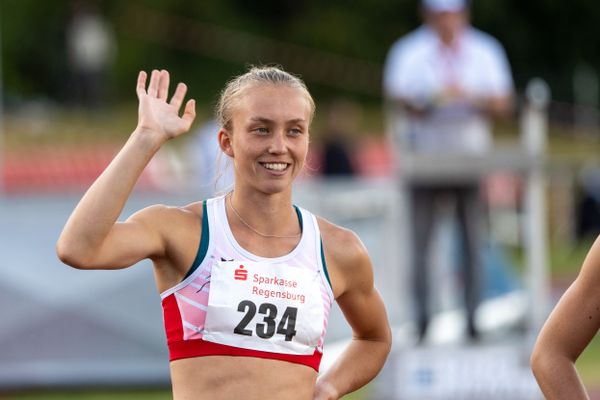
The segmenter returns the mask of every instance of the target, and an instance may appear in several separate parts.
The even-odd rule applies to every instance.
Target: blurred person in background
[[[449,154],[479,154],[489,151],[492,143],[491,118],[509,116],[512,108],[513,86],[509,64],[502,46],[495,39],[471,26],[469,22],[469,5],[467,0],[422,0],[423,25],[394,43],[387,56],[384,74],[384,90],[389,109],[393,113],[404,116],[404,129],[401,134],[401,153],[417,153],[443,156]],[[478,336],[474,315],[480,299],[480,226],[484,218],[477,180],[434,183],[412,182],[408,179],[407,187],[412,215],[412,257],[418,336],[421,341],[425,338],[430,318],[428,281],[429,277],[428,259],[437,203],[450,197],[455,203],[460,233],[468,336],[474,340]]]
[[[81,199],[66,224],[57,244],[57,253],[63,262],[80,269],[123,269],[149,257],[153,262],[156,285],[161,294],[170,360],[171,377],[174,399],[336,399],[367,384],[381,370],[391,347],[391,335],[383,302],[375,288],[371,261],[360,239],[354,234],[292,204],[292,184],[304,166],[308,150],[310,124],[314,114],[314,101],[301,80],[275,67],[256,67],[229,82],[223,91],[217,109],[219,148],[234,162],[235,188],[225,195],[179,207],[156,205],[143,209],[122,222],[116,221],[144,167],[166,142],[188,132],[195,117],[195,101],[187,100],[182,117],[178,116],[187,88],[179,83],[168,102],[169,72],[153,70],[148,85],[146,73],[140,72],[136,88],[139,101],[138,125],[123,148]],[[329,369],[318,376],[330,306],[336,300],[354,333],[351,343]]]
[[[67,35],[66,39],[71,79],[70,83],[71,101],[77,106],[96,108],[103,105],[109,94],[109,85],[110,71],[116,51],[116,42],[112,28],[109,23],[100,13],[95,2],[90,0],[76,0],[71,3],[72,16],[67,28]]]
[[[534,347],[531,358],[532,370],[543,393],[548,400],[587,400],[589,397],[575,367],[578,358],[596,334],[600,328],[600,260],[600,241],[598,237],[586,256],[578,276],[562,296],[542,328]]]
[[[351,176],[355,174],[355,168],[353,164],[352,156],[353,148],[351,143],[356,132],[357,126],[357,120],[360,114],[360,109],[358,105],[348,100],[343,100],[339,99],[334,101],[329,105],[323,142],[323,175],[333,177]]]

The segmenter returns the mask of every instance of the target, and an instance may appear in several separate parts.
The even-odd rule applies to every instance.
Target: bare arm
[[[146,72],[139,72],[136,90],[139,101],[138,125],[122,149],[84,195],[66,223],[57,243],[57,254],[62,261],[76,268],[122,268],[133,264],[147,257],[160,256],[165,250],[165,245],[160,233],[161,222],[164,213],[161,207],[151,207],[136,214],[123,223],[116,222],[135,184],[143,170],[153,156],[166,141],[188,131],[195,117],[194,100],[189,100],[186,104],[182,118],[178,116],[186,91],[186,85],[179,83],[171,100],[167,102],[169,83],[169,75],[167,71],[153,70],[147,90],[146,89]]]
[[[337,399],[346,394],[356,390],[368,383],[377,375],[383,366],[391,348],[391,333],[383,301],[374,286],[372,266],[366,250],[358,238],[352,232],[331,226],[323,231],[323,242],[326,253],[327,264],[337,297],[337,301],[353,331],[352,341],[332,367],[318,378],[314,400]]]
[[[534,348],[531,360],[532,369],[540,387],[548,400],[561,399],[583,400],[589,398],[581,380],[575,368],[575,362],[594,336],[600,327],[600,293],[598,289],[600,282],[600,239],[597,239],[586,257],[579,275],[562,297],[546,322],[540,333]]]

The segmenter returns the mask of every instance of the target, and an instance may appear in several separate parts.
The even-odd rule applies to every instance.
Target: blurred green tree
[[[249,35],[248,43],[261,43],[262,38],[275,41],[285,48],[287,43],[292,55],[318,53],[338,55],[344,60],[356,60],[376,67],[382,65],[389,46],[398,38],[420,23],[418,1],[380,0],[331,1],[303,0],[210,0],[194,2],[179,0],[162,0],[128,1],[107,0],[94,2],[115,29],[117,35],[118,55],[114,66],[115,100],[130,99],[132,78],[140,68],[168,68],[180,79],[189,81],[193,96],[213,102],[218,89],[228,77],[243,70],[245,62],[274,62],[279,54],[257,51],[247,58],[241,50],[237,58],[223,49],[211,50],[202,40],[213,40],[220,45],[229,34],[236,43],[236,33]],[[519,90],[534,76],[541,76],[550,83],[555,98],[567,101],[572,99],[572,74],[575,66],[583,62],[595,68],[600,67],[599,36],[600,26],[594,18],[600,11],[600,3],[583,0],[562,1],[554,0],[494,0],[476,1],[471,5],[474,25],[500,39],[507,51]],[[65,101],[65,84],[67,69],[65,44],[66,24],[70,14],[71,1],[0,0],[0,31],[2,43],[2,69],[5,93],[9,101],[21,98],[45,98],[60,102]],[[311,73],[289,67],[292,71],[303,75],[317,96],[332,96],[345,88],[313,79]],[[153,26],[151,20],[134,21],[139,10],[149,10],[172,20],[171,30],[164,31],[162,26]],[[202,30],[188,29],[190,38],[182,43],[185,32],[174,32],[182,20],[199,23]],[[363,91],[348,84],[346,91],[368,100],[380,101],[378,93]],[[158,31],[161,40],[140,34],[141,28]],[[214,38],[199,37],[198,32],[217,32]]]

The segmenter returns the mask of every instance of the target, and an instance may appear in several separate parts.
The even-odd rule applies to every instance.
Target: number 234
[[[286,307],[286,308],[279,322],[276,321],[278,310],[274,304],[270,303],[262,303],[258,308],[258,313],[266,316],[263,319],[265,323],[256,323],[256,335],[264,339],[268,339],[272,337],[277,333],[285,336],[285,341],[291,341],[296,334],[295,326],[298,308],[294,307]],[[247,300],[243,300],[238,305],[238,311],[246,314],[234,329],[234,333],[249,336],[253,336],[253,331],[246,328],[257,312],[257,305],[251,301]]]

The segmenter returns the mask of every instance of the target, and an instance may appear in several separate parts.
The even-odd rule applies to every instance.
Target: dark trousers
[[[481,202],[477,185],[466,184],[462,185],[428,186],[422,185],[409,187],[412,213],[413,267],[413,279],[415,294],[416,310],[419,333],[421,339],[425,336],[430,317],[430,291],[428,286],[430,267],[428,263],[431,241],[436,214],[435,209],[437,203],[441,200],[450,198],[455,201],[460,238],[464,291],[464,298],[467,315],[467,324],[469,336],[473,338],[477,335],[474,324],[474,314],[480,299],[480,235],[479,228],[483,214]]]

